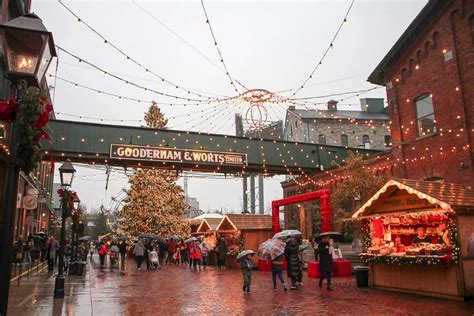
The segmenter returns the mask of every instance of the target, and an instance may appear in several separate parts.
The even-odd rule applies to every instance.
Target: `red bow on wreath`
[[[49,103],[47,105],[45,102],[47,97],[41,96],[39,99],[40,103],[44,110],[45,111],[41,112],[36,122],[31,125],[39,131],[39,135],[35,139],[36,143],[39,143],[40,139],[44,137],[50,144],[50,153],[51,173],[55,172],[54,171],[54,167],[53,148],[52,142],[49,136],[43,128],[48,124],[49,120],[49,114],[53,109],[53,105]]]
[[[15,115],[19,110],[19,105],[17,101],[13,99],[9,99],[11,100],[0,102],[0,120],[10,123],[14,121],[15,117]]]

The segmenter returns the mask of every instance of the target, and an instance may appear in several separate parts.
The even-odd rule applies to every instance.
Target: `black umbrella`
[[[155,235],[154,238],[156,241],[160,242],[164,242],[165,241],[163,237]]]
[[[43,237],[47,235],[46,233],[41,231],[42,232],[38,232],[34,234],[36,235],[43,236]]]
[[[154,239],[155,237],[154,235],[150,234],[143,234],[139,236],[139,238],[146,239]]]
[[[344,241],[344,237],[341,233],[337,232],[325,232],[314,236],[314,240],[319,243],[324,236],[329,236],[332,240],[336,242],[340,242]]]
[[[122,241],[128,240],[130,238],[127,236],[120,236],[116,238],[117,240]]]

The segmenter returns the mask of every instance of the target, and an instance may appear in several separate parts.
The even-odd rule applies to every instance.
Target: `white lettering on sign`
[[[199,164],[200,163],[211,164],[239,165],[237,166],[247,165],[247,155],[242,153],[227,153],[201,150],[169,148],[161,147],[155,147],[119,144],[111,144],[110,158],[135,160],[158,161]]]

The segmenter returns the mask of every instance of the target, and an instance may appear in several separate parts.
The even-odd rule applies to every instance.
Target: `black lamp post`
[[[72,257],[73,261],[75,261],[77,257],[78,239],[78,232],[79,216],[80,210],[79,211],[80,200],[79,198],[76,194],[73,201],[74,211],[75,209],[75,214],[73,218],[72,240],[73,244],[73,248]]]
[[[3,48],[6,70],[6,75],[16,89],[16,100],[21,101],[20,81],[26,81],[29,86],[39,87],[53,57],[57,57],[52,35],[45,27],[39,17],[33,14],[26,14],[10,21],[0,26],[0,37]],[[19,173],[19,169],[16,162],[16,154],[17,134],[16,125],[13,121],[9,128],[9,146],[10,154],[7,161],[5,182],[2,202],[0,232],[0,315],[6,315],[7,311],[11,269],[11,259],[13,236],[12,231],[14,214],[16,207]]]
[[[69,207],[69,201],[62,199],[61,198],[62,220],[60,238],[59,258],[58,269],[58,273],[55,281],[54,298],[64,298],[64,284],[65,280],[64,275],[64,257],[65,237],[65,233],[66,219],[68,215],[66,211]],[[72,185],[73,178],[76,171],[69,159],[63,163],[59,169],[61,182],[61,186],[63,187],[66,192],[63,194],[69,194],[68,188]]]

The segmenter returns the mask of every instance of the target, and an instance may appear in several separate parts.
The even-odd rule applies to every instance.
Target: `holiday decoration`
[[[48,134],[45,130],[49,120],[49,113],[53,110],[53,106],[46,102],[46,98],[38,93],[28,90],[22,98],[20,103],[14,100],[0,102],[0,120],[11,123],[15,121],[18,134],[17,141],[15,145],[17,150],[16,157],[16,163],[26,174],[33,170],[41,159],[40,151],[41,147],[39,144],[41,138],[45,138],[49,142],[51,142]],[[22,88],[26,89],[26,86]]]
[[[57,193],[61,199],[60,198],[61,204],[61,206],[63,210],[63,214],[64,214],[66,218],[71,216],[73,215],[74,205],[73,203],[75,198],[77,197],[77,193],[74,191],[72,191],[67,188],[61,188],[57,190]]]
[[[178,177],[176,171],[148,169],[138,169],[135,174],[130,178],[129,182],[131,186],[127,193],[128,195],[128,201],[120,212],[120,216],[124,219],[121,225],[124,232],[129,235],[135,237],[144,233],[151,233],[163,236],[167,236],[176,235],[180,237],[187,237],[190,232],[190,224],[183,219],[183,215],[186,207],[182,188],[176,184]],[[161,129],[165,128],[167,122],[157,105],[153,103],[145,115],[145,119],[148,127],[152,128]]]
[[[19,106],[16,100],[12,99],[9,100],[0,102],[0,120],[5,122],[10,123],[14,120],[15,116],[15,115],[19,110]]]

